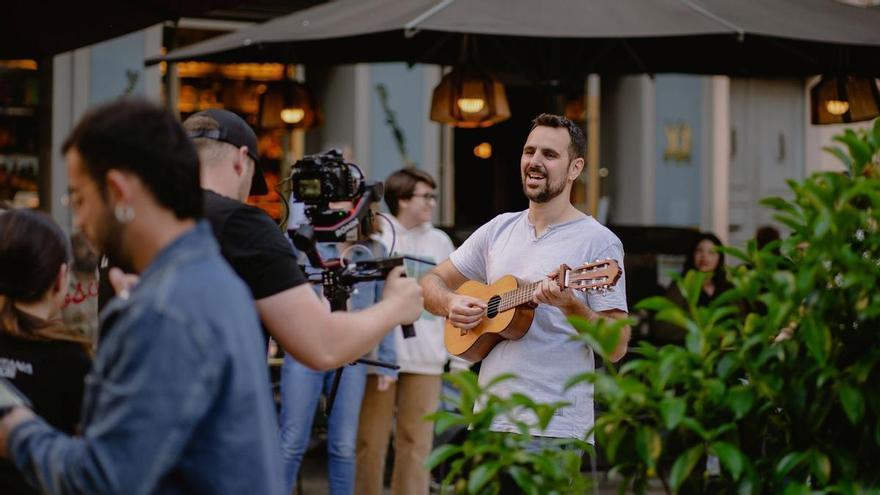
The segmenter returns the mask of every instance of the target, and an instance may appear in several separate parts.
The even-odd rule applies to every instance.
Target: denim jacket
[[[371,241],[364,243],[358,243],[345,253],[339,252],[340,243],[317,243],[317,249],[323,260],[337,258],[342,254],[346,254],[346,261],[363,261],[387,256],[387,251],[379,242]],[[384,285],[384,281],[366,281],[355,284],[350,297],[349,306],[351,311],[363,310],[381,300]],[[401,331],[396,329],[386,334],[372,354],[377,360],[395,365],[397,360],[394,331]],[[376,373],[396,377],[398,372],[389,368],[368,366],[369,373]],[[300,254],[301,259],[303,260],[306,274],[312,276],[319,274],[320,270],[311,266],[305,258],[305,256]],[[322,292],[321,285],[315,285],[315,290],[320,296]]]
[[[46,493],[119,494],[283,494],[277,422],[271,397],[264,348],[258,320],[249,291],[222,259],[207,222],[202,222],[172,242],[154,258],[127,300],[115,299],[103,310],[101,321],[102,341],[87,379],[82,412],[82,437],[69,437],[55,430],[40,419],[29,420],[12,431],[9,442],[11,458],[30,483]]]

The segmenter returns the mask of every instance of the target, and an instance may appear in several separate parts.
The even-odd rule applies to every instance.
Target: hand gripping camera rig
[[[384,258],[357,262],[346,265],[342,259],[323,260],[317,249],[317,242],[342,242],[356,240],[362,224],[375,221],[369,205],[382,199],[383,187],[381,182],[365,182],[361,170],[354,164],[346,162],[339,150],[334,149],[322,154],[306,156],[294,164],[290,178],[293,196],[296,201],[304,203],[308,223],[288,232],[296,248],[304,253],[312,266],[321,269],[321,283],[325,297],[330,301],[332,310],[345,310],[347,301],[356,282],[384,280],[393,268],[403,264],[406,258],[421,262],[432,263],[418,258],[405,257]],[[326,415],[330,414],[343,368],[338,368],[327,402]],[[359,358],[358,363],[398,369],[396,365]],[[330,202],[350,201],[353,205],[351,209],[336,209],[331,207]],[[415,336],[413,324],[402,325],[403,334],[406,339]]]

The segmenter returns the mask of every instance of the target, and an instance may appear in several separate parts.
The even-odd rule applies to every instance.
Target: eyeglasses
[[[423,198],[427,201],[435,201],[438,199],[438,195],[434,193],[425,193],[421,194],[413,194],[412,197],[419,197]]]

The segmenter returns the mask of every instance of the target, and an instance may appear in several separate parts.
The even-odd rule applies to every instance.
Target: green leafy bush
[[[584,493],[586,482],[579,474],[581,456],[580,451],[590,446],[578,440],[560,440],[538,446],[533,445],[532,431],[544,431],[555,412],[566,404],[562,402],[550,404],[538,403],[523,394],[515,394],[503,399],[491,391],[500,382],[515,378],[512,374],[501,375],[485,386],[480,386],[475,373],[467,371],[444,375],[460,392],[457,402],[458,412],[439,411],[429,416],[439,433],[454,427],[466,427],[471,429],[462,445],[447,444],[440,446],[432,452],[427,462],[429,470],[447,461],[450,468],[444,480],[444,492],[488,495],[501,493],[501,476],[509,476],[525,493],[534,495]],[[495,417],[507,417],[519,430],[518,435],[489,431]],[[521,418],[530,416],[536,418],[533,424]]]
[[[744,263],[730,272],[732,287],[706,307],[696,306],[704,275],[692,272],[676,281],[688,304],[683,308],[662,297],[646,299],[637,307],[655,311],[657,319],[677,325],[686,331],[685,345],[658,348],[643,342],[629,352],[634,356],[618,368],[607,363],[605,372],[586,372],[569,380],[569,385],[592,382],[596,400],[605,406],[591,433],[622,480],[621,491],[645,492],[649,485],[661,484],[669,493],[880,493],[880,234],[880,119],[866,132],[847,131],[834,139],[844,147],[828,149],[846,165],[847,174],[818,173],[800,182],[789,181],[794,199],[769,198],[762,203],[775,211],[775,218],[792,230],[790,235],[759,250],[751,242],[745,251],[724,248]],[[503,399],[480,387],[472,373],[449,378],[462,391],[458,413],[441,412],[433,415],[439,431],[454,425],[469,425],[471,429],[463,446],[443,445],[432,454],[430,465],[451,460],[451,470],[445,481],[458,493],[498,493],[500,474],[510,474],[527,493],[583,493],[585,485],[574,452],[556,449],[529,450],[528,425],[520,425],[522,435],[504,435],[488,431],[493,418],[524,407],[535,412],[539,430],[562,404],[538,404],[523,395]],[[606,359],[614,350],[622,322],[572,320],[581,340]],[[473,413],[475,402],[486,406]]]
[[[694,271],[676,282],[689,303],[685,309],[662,297],[645,299],[638,307],[658,312],[657,318],[686,329],[686,345],[659,348],[643,343],[631,351],[636,357],[617,369],[609,367],[607,374],[587,373],[576,379],[594,382],[596,398],[608,409],[596,422],[594,435],[617,472],[625,478],[625,486],[641,493],[654,476],[670,492],[701,493],[860,493],[880,487],[880,346],[877,341],[880,336],[880,180],[877,175],[880,146],[880,124],[878,120],[869,132],[848,132],[834,139],[846,147],[829,150],[846,164],[848,174],[818,173],[801,182],[789,181],[794,199],[769,198],[762,203],[775,210],[775,218],[792,230],[791,235],[758,251],[752,242],[745,251],[726,248],[726,252],[745,262],[730,273],[733,287],[707,307],[696,306],[703,277]],[[578,321],[582,334],[595,334],[595,327]],[[706,469],[715,458],[718,470]]]

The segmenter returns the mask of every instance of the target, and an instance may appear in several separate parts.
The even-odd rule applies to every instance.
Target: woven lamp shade
[[[487,127],[507,119],[511,116],[504,86],[493,77],[474,68],[457,68],[443,77],[433,93],[430,119],[434,121],[451,125],[456,127],[469,128]]]
[[[858,122],[871,120],[880,115],[880,91],[877,79],[867,77],[847,76],[822,76],[819,82],[810,89],[811,104],[811,122],[815,125]]]

